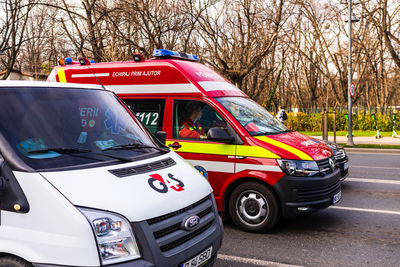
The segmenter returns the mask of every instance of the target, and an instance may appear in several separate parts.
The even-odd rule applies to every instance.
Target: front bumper
[[[117,267],[148,267],[152,266],[169,267],[178,267],[183,263],[191,259],[212,246],[212,253],[211,257],[203,266],[212,266],[217,257],[217,253],[222,244],[223,234],[223,227],[221,218],[218,214],[214,198],[211,193],[210,195],[189,206],[171,213],[162,215],[158,217],[139,222],[131,222],[132,228],[139,246],[142,258],[141,259],[104,266]],[[185,219],[194,215],[200,216],[200,221],[198,226],[190,231],[181,228],[182,223]],[[61,265],[34,264],[35,267],[61,267]]]
[[[340,169],[337,169],[332,172],[323,176],[305,177],[283,176],[273,187],[277,193],[280,199],[282,210],[282,216],[291,216],[313,212],[319,209],[325,208],[333,204],[333,197],[341,191],[341,176]]]

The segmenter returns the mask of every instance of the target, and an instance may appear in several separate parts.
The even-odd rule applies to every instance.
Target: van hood
[[[291,132],[273,135],[263,136],[255,136],[259,145],[261,145],[276,154],[282,158],[291,159],[314,160],[319,160],[324,159],[333,155],[332,151],[328,146],[321,142],[308,136],[295,131]]]
[[[102,167],[78,170],[51,172],[42,172],[41,175],[46,179],[70,201],[73,205],[109,211],[121,214],[132,222],[145,220],[169,213],[186,207],[209,195],[212,190],[207,180],[196,170],[175,153],[171,151],[167,154],[162,156],[135,162]],[[160,169],[139,174],[129,175],[134,167],[143,167],[134,169],[140,173],[144,166],[160,167]],[[155,162],[166,161],[169,157],[177,164],[164,168]]]

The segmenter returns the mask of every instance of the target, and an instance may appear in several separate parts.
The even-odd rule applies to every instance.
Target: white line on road
[[[366,168],[381,169],[396,170],[400,170],[400,168],[392,167],[386,167],[370,166],[364,166],[350,165],[351,168]]]
[[[345,210],[358,211],[365,212],[376,213],[380,213],[394,215],[400,215],[400,211],[382,210],[371,209],[355,208],[349,207],[335,206],[331,206],[330,209],[338,209]]]
[[[237,262],[245,264],[251,264],[259,266],[263,266],[280,267],[300,267],[299,265],[295,265],[285,264],[277,262],[268,261],[255,259],[251,258],[246,258],[242,257],[219,254],[218,257],[218,259]]]
[[[373,152],[354,152],[346,151],[346,154],[360,154],[364,155],[366,154],[371,155],[375,155],[379,154],[385,156],[397,156],[400,154],[398,153],[389,153],[391,152],[385,153],[381,153],[377,152],[379,153]]]
[[[359,178],[346,178],[345,181],[361,182],[368,183],[374,183],[389,184],[393,184],[400,185],[400,180],[395,180],[377,179]]]

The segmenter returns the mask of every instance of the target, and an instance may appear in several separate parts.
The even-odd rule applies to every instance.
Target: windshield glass
[[[252,136],[259,135],[279,134],[280,133],[288,132],[289,130],[266,110],[261,106],[255,102],[247,98],[241,97],[223,97],[215,99],[220,103],[221,103]]]
[[[15,88],[0,88],[0,133],[25,163],[35,170],[71,167],[84,164],[103,163],[117,160],[124,161],[132,161],[133,157],[158,151],[156,145],[145,131],[138,125],[113,93],[101,90],[61,88],[26,88],[19,87]],[[118,145],[118,149],[109,149]]]

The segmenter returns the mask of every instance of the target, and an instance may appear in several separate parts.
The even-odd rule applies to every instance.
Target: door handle
[[[182,147],[183,146],[178,143],[178,142],[174,142],[174,143],[167,145],[170,147],[174,149],[174,150],[178,149]]]

